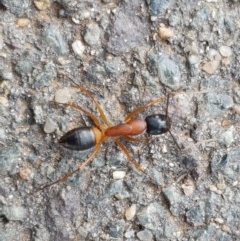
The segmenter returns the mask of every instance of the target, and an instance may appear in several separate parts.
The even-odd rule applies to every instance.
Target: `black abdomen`
[[[89,149],[95,146],[96,142],[96,138],[93,129],[90,127],[78,127],[80,128],[76,128],[68,132],[60,138],[59,143],[64,147],[73,150],[81,151]]]

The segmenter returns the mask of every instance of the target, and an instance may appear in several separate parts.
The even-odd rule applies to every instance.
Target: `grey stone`
[[[31,5],[31,0],[10,0],[12,1],[6,0],[1,0],[0,3],[2,4],[13,13],[19,16],[21,16],[28,13],[29,10]]]
[[[145,230],[141,231],[137,233],[137,237],[142,241],[149,241],[153,240],[153,236],[152,233],[148,230]]]
[[[100,27],[96,24],[95,23],[91,23],[86,26],[85,34],[84,35],[84,39],[88,45],[92,46],[99,45],[100,43],[101,31]]]
[[[115,21],[113,23],[109,39],[107,46],[109,51],[115,54],[119,54],[126,53],[135,48],[136,46],[143,45],[145,41],[145,36],[149,35],[148,34],[148,30],[145,22],[140,20],[134,13],[135,12],[128,11],[124,11],[124,9],[117,13]]]
[[[170,0],[150,0],[149,7],[151,16],[152,15],[157,15],[164,12],[167,9],[171,2]]]
[[[107,229],[107,233],[112,237],[117,239],[118,238],[122,238],[123,236],[123,234],[125,226],[126,225],[124,220],[118,220],[116,221],[112,221],[112,222],[108,224]]]
[[[56,52],[56,54],[63,55],[68,53],[69,51],[69,49],[62,32],[61,30],[61,26],[56,24],[50,23],[43,28],[42,35],[42,41],[44,46],[47,47],[51,47],[54,52]]]
[[[177,64],[167,56],[165,55],[160,56],[154,55],[150,55],[149,58],[151,63],[151,67],[157,71],[157,73],[159,80],[160,81],[165,85],[175,90],[179,88],[180,86],[181,73],[179,68]]]
[[[23,221],[27,216],[27,209],[20,206],[4,206],[2,210],[2,215],[4,215],[5,216],[7,220],[16,221]]]

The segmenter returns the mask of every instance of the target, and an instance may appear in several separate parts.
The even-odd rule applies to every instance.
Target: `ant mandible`
[[[112,138],[118,146],[124,153],[133,166],[138,170],[146,174],[140,165],[132,157],[123,143],[121,142],[120,137],[124,138],[126,140],[136,142],[142,140],[133,137],[147,132],[150,135],[160,135],[169,132],[178,148],[180,148],[170,130],[171,122],[168,113],[169,96],[171,95],[171,92],[167,94],[167,105],[165,114],[155,114],[148,116],[144,120],[133,117],[148,107],[161,102],[166,98],[160,97],[152,100],[146,104],[135,109],[126,115],[122,124],[112,125],[105,115],[103,110],[99,103],[95,99],[83,86],[76,83],[74,79],[69,76],[64,74],[75,84],[77,88],[94,102],[102,120],[102,121],[96,116],[83,108],[73,103],[66,103],[60,104],[67,107],[71,107],[84,113],[93,121],[94,125],[90,127],[79,127],[71,130],[61,137],[58,142],[64,147],[71,150],[82,151],[94,148],[89,157],[79,164],[75,170],[69,172],[50,183],[41,186],[38,190],[42,190],[57,183],[65,180],[77,172],[91,161],[98,152],[103,142],[109,138]]]

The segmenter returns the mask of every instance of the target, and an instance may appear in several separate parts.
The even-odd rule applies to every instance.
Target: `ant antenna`
[[[180,151],[181,153],[182,151],[182,150],[177,142],[176,138],[175,138],[170,129],[169,127],[168,131],[170,134],[173,140],[177,147]],[[169,118],[168,115],[168,110],[169,102],[169,98],[172,93],[173,92],[169,92],[168,94],[167,92],[167,102],[166,113],[165,113],[167,120]]]

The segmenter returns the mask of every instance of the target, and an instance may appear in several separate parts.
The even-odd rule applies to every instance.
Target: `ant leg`
[[[98,152],[102,142],[104,140],[100,141],[94,149],[90,156],[83,162],[79,164],[77,168],[76,169],[72,171],[67,173],[64,175],[60,177],[56,180],[50,183],[44,185],[40,187],[35,191],[33,193],[40,191],[51,186],[60,182],[62,182],[69,178],[71,176],[78,172],[81,169],[91,161]]]
[[[101,126],[102,126],[100,122],[97,117],[88,111],[79,106],[72,103],[58,103],[61,105],[72,108],[77,109],[79,111],[81,111],[87,115],[94,123],[98,128],[102,129]]]
[[[152,183],[156,185],[156,183],[150,175],[143,170],[139,163],[136,162],[131,156],[129,152],[125,146],[123,144],[118,138],[114,138],[114,140],[122,151],[124,152],[130,162],[137,170],[141,172],[148,177],[151,182]]]
[[[123,136],[124,139],[128,141],[135,142],[141,142],[149,140],[151,138],[144,137],[146,138],[142,137],[144,138],[136,138],[129,136]]]
[[[79,89],[89,97],[95,104],[97,108],[97,109],[99,112],[102,119],[105,123],[105,125],[106,123],[109,127],[111,124],[108,120],[103,110],[98,101],[96,101],[94,97],[82,86],[81,85],[77,85],[78,90]]]
[[[181,153],[182,151],[182,150],[177,142],[176,138],[175,138],[170,129],[168,129],[168,131],[170,134],[173,140],[177,147],[180,151]],[[166,117],[168,117],[168,113],[169,99],[171,94],[172,96],[173,92],[171,92],[167,94],[167,99],[166,110],[166,114],[165,112]]]
[[[111,124],[108,120],[101,106],[100,105],[90,93],[88,90],[87,90],[81,85],[75,82],[75,80],[71,77],[65,73],[60,73],[63,74],[65,76],[66,76],[75,84],[77,88],[81,91],[93,101],[97,108],[97,109],[99,112],[102,119],[105,123],[105,125],[106,123],[109,127]]]
[[[154,99],[146,104],[135,109],[129,113],[127,115],[124,120],[126,122],[130,120],[131,120],[132,117],[145,109],[150,106],[161,102],[166,98],[164,97],[161,97]],[[179,91],[171,91],[173,92],[169,92],[165,95],[167,95],[167,99],[168,97]]]
[[[122,151],[124,152],[130,162],[137,170],[142,172],[142,173],[146,174],[145,172],[140,165],[140,164],[135,161],[131,156],[129,152],[125,146],[123,144],[118,138],[114,138],[114,140]]]
[[[124,119],[125,122],[129,121],[129,119],[130,121],[132,117],[142,111],[146,108],[157,103],[163,102],[162,101],[166,98],[164,97],[161,97],[157,98],[144,105],[139,107],[135,109],[129,113],[127,115]]]

